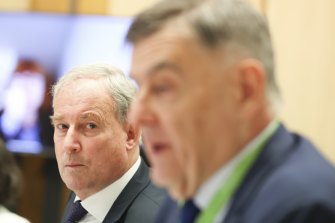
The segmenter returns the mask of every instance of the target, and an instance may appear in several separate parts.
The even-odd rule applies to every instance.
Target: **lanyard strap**
[[[209,205],[197,218],[196,223],[212,223],[215,219],[220,210],[223,209],[238,187],[252,164],[258,156],[268,139],[272,136],[279,126],[279,121],[275,120],[269,127],[269,131],[266,131],[253,150],[252,150],[247,154],[245,156],[237,165],[225,183],[214,196]]]

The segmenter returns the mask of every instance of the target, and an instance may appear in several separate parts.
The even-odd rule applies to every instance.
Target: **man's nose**
[[[64,140],[64,149],[65,149],[67,153],[71,153],[80,151],[81,149],[81,147],[79,139],[79,133],[72,127],[71,126],[68,130]]]
[[[135,100],[133,102],[130,109],[129,116],[129,120],[136,125],[141,126],[147,126],[152,125],[156,122],[156,118],[153,106],[150,102],[148,98],[145,94],[140,92],[137,96]]]

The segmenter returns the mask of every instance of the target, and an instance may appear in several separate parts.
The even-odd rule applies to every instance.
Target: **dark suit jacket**
[[[139,168],[133,177],[126,186],[118,197],[115,202],[110,209],[103,222],[104,223],[148,223],[153,222],[154,217],[159,208],[161,202],[166,194],[163,190],[156,187],[152,184],[149,178],[149,169],[143,159]],[[75,197],[75,193],[72,193],[68,202],[64,213],[62,222],[65,222],[66,217],[73,202]]]
[[[299,135],[290,133],[281,125],[275,133],[266,144],[263,150],[249,171],[234,195],[231,202],[231,205],[223,222],[228,223],[335,223],[335,168],[323,158],[311,143]],[[174,223],[178,222],[179,210],[177,204],[171,198],[167,198],[160,210],[156,219],[156,223]]]

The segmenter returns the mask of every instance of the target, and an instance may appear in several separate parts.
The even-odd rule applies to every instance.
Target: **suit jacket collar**
[[[281,164],[284,159],[290,154],[292,146],[296,143],[292,134],[288,133],[283,125],[281,124],[278,129],[265,145],[263,150],[249,171],[246,176],[233,198],[231,205],[224,222],[240,222],[239,220],[242,216],[242,214],[251,202],[251,201],[256,195],[258,190],[267,177],[268,177],[277,166]]]
[[[142,190],[144,190],[146,186],[150,183],[149,173],[149,169],[145,162],[142,160],[141,164],[139,168],[133,177],[126,186],[118,197],[105,218],[103,222],[103,223],[107,223],[116,222],[122,218],[122,217],[127,211],[129,207]]]
[[[139,168],[133,177],[126,186],[116,200],[106,216],[103,223],[109,223],[118,222],[127,211],[127,210],[131,204],[135,199],[140,192],[145,189],[146,186],[150,183],[149,172],[149,168],[146,163],[142,160]],[[62,222],[65,222],[66,217],[69,213],[71,206],[75,198],[75,194],[71,193],[70,197],[67,204],[63,217]]]

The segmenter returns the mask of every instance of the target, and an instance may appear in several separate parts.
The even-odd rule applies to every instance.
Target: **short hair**
[[[134,83],[128,78],[124,74],[121,70],[111,65],[102,63],[96,64],[82,65],[72,69],[60,78],[56,84],[52,87],[53,105],[54,108],[54,100],[60,90],[66,85],[80,79],[89,79],[99,81],[105,89],[110,96],[112,100],[112,109],[115,113],[117,119],[122,124],[127,122],[127,115],[130,108],[131,103],[134,99],[136,92],[136,88]]]
[[[238,46],[237,50],[234,48],[226,54],[230,55],[241,53],[245,54],[260,61],[263,65],[267,74],[267,96],[275,111],[280,107],[280,97],[278,88],[275,79],[274,56],[269,29],[265,18],[254,8],[244,0],[162,0],[136,16],[125,37],[129,43],[135,43],[161,30],[171,20],[178,18],[184,21],[194,32],[196,36],[205,47],[212,48],[219,46]]]
[[[13,156],[7,149],[4,144],[2,140],[0,140],[0,204],[1,204],[7,207],[11,207],[15,204],[17,199],[21,194],[22,190],[22,186],[23,180],[21,171],[15,160]]]

